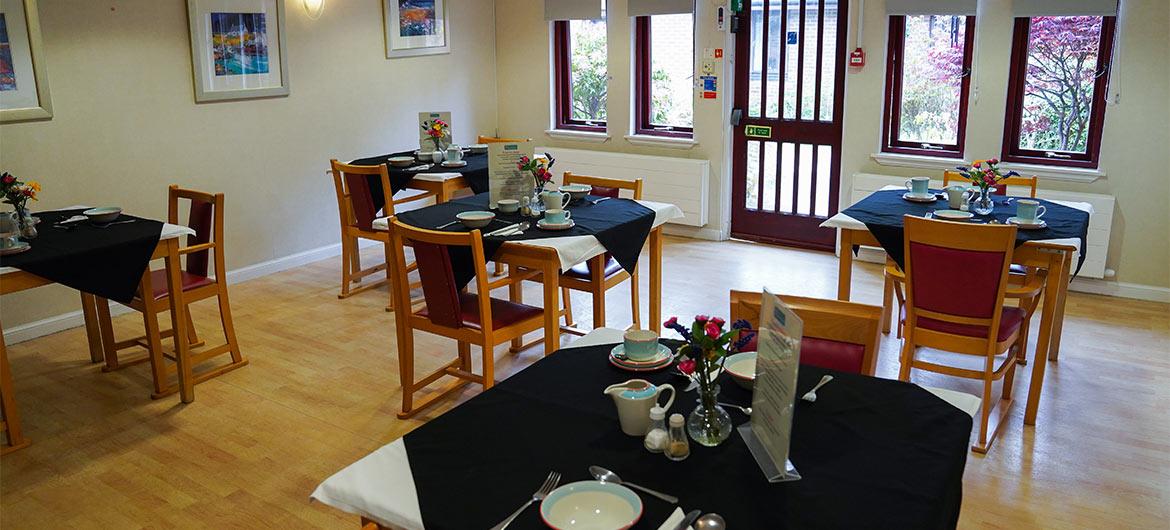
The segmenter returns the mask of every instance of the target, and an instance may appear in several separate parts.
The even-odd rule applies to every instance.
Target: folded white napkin
[[[662,524],[658,530],[673,530],[680,523],[681,523],[686,515],[682,509],[677,507]],[[690,530],[691,527],[686,527]]]
[[[415,178],[420,180],[433,181],[443,181],[454,178],[462,177],[462,173],[420,173]]]

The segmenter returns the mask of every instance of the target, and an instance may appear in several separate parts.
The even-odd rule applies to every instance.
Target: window
[[[693,136],[693,115],[694,49],[693,16],[688,13],[636,17],[635,76],[635,133],[640,134],[688,138]]]
[[[887,87],[883,131],[883,152],[953,157],[963,157],[974,31],[974,16],[906,15],[890,17],[890,33],[887,60]]]
[[[1114,30],[1115,17],[1086,16],[1016,18],[1010,73],[1002,159],[1006,161],[1093,168],[1097,167]]]
[[[598,20],[578,20],[558,21],[554,23],[554,47],[556,75],[556,128],[562,129],[597,132],[606,132],[606,109],[608,77],[606,63],[607,56],[606,23],[604,19]]]

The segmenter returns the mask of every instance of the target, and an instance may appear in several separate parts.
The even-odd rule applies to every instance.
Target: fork
[[[613,197],[603,197],[601,198],[600,198],[588,201],[591,205],[595,205],[601,202],[608,200],[609,200]]]
[[[561,479],[561,475],[559,472],[551,471],[542,486],[533,494],[531,499],[526,502],[508,517],[504,520],[490,530],[503,530],[527,508],[533,503],[543,500],[557,485]]]

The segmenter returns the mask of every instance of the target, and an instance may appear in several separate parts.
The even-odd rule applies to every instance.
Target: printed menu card
[[[800,349],[803,327],[801,319],[776,296],[765,289],[761,309],[751,422],[738,429],[770,482],[799,480],[799,475],[788,459],[795,402]]]
[[[451,128],[451,112],[448,111],[444,112],[421,112],[418,114],[420,150],[425,153],[430,152],[435,150],[435,145],[427,131],[428,126],[434,123],[434,120],[440,120],[447,125],[448,130],[446,139],[442,141],[443,145],[450,145],[453,132]]]
[[[531,197],[534,187],[533,179],[528,173],[520,170],[519,165],[522,157],[532,158],[534,153],[534,147],[531,141],[511,143],[489,143],[488,159],[490,202],[490,208],[496,208],[499,199],[519,199],[523,197]]]

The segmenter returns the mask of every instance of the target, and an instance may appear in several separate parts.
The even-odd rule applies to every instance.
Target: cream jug
[[[659,395],[665,390],[670,390],[670,397],[662,408],[668,411],[673,403],[675,396],[675,389],[671,384],[655,385],[643,379],[632,379],[623,383],[611,385],[605,389],[604,394],[611,396],[617,408],[621,429],[625,434],[633,436],[645,436],[650,426],[649,411],[657,404]]]

